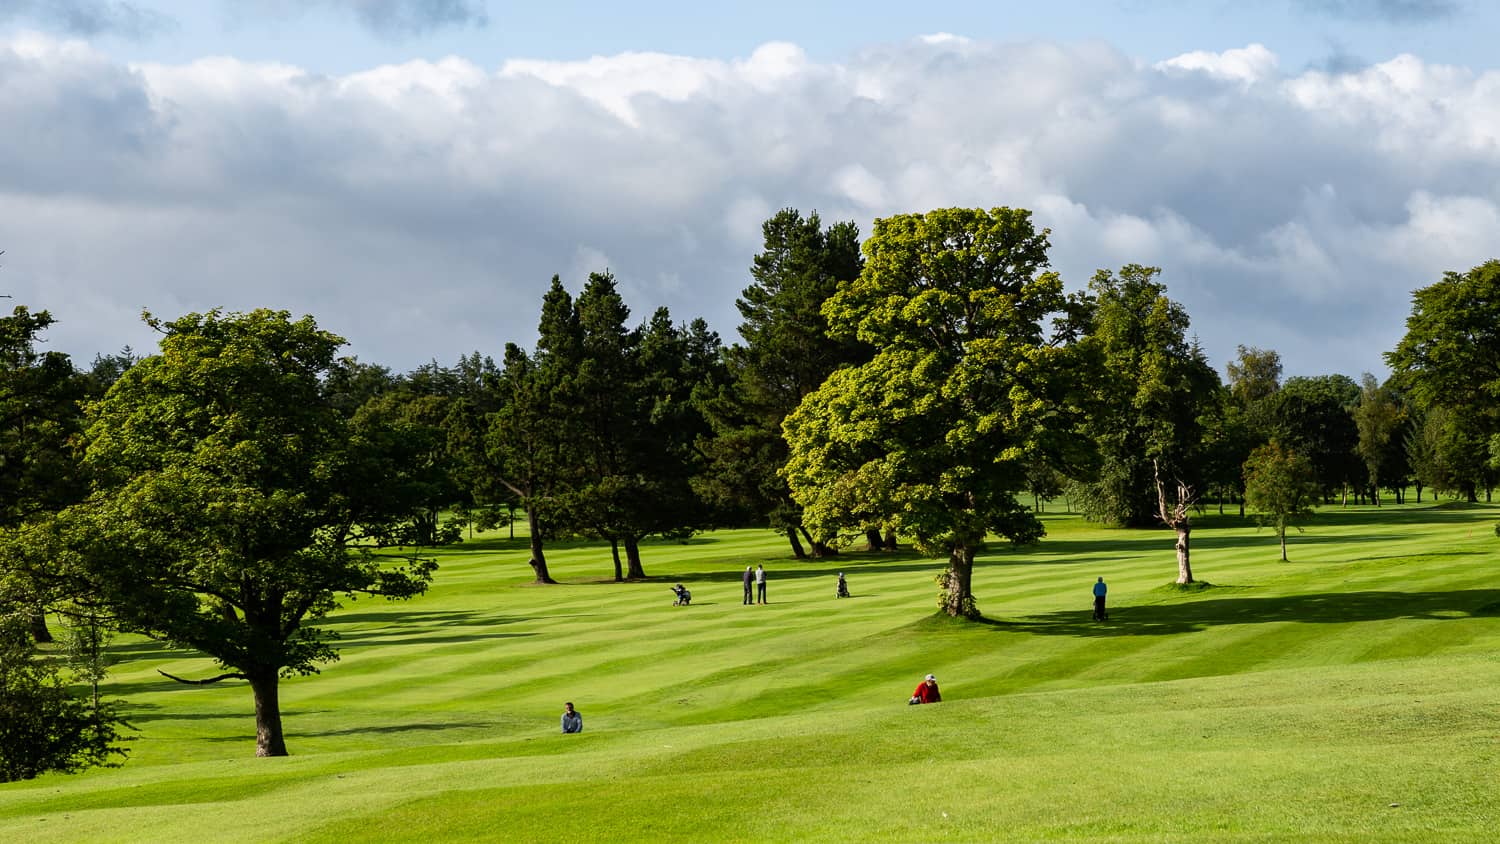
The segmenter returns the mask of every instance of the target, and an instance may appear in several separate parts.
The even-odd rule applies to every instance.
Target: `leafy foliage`
[[[1286,559],[1285,537],[1287,528],[1312,515],[1318,492],[1315,470],[1308,459],[1286,448],[1279,442],[1274,441],[1254,451],[1245,466],[1247,504],[1258,513],[1261,524],[1273,527],[1280,541],[1282,560]]]
[[[1169,473],[1196,487],[1203,470],[1204,420],[1219,410],[1219,380],[1199,346],[1187,338],[1189,319],[1183,307],[1167,297],[1157,268],[1127,264],[1117,275],[1101,269],[1091,281],[1086,343],[1099,358],[1105,374],[1095,384],[1089,431],[1099,450],[1100,464],[1079,495],[1085,514],[1096,520],[1143,528],[1156,522],[1156,497],[1153,465],[1162,464]]]
[[[1038,272],[1046,265],[1047,233],[1035,231],[1028,211],[1000,207],[992,210],[946,209],[880,219],[864,247],[866,263],[858,279],[840,287],[823,308],[834,338],[856,338],[874,349],[872,360],[835,370],[819,388],[806,396],[783,425],[791,455],[784,474],[811,530],[848,540],[874,523],[911,537],[924,553],[949,556],[940,602],[945,612],[959,617],[979,614],[969,583],[974,554],[991,531],[1014,542],[1033,542],[1044,533],[1038,520],[1015,496],[1028,488],[1028,469],[1036,459],[1054,459],[1074,450],[1079,361],[1073,348],[1044,331],[1043,321],[1067,306],[1058,275]]]
[[[1360,399],[1360,389],[1351,378],[1341,375],[1289,378],[1272,400],[1271,415],[1272,437],[1307,459],[1313,470],[1322,494],[1331,498],[1337,491],[1363,481],[1364,471],[1357,451],[1359,436],[1353,413]]]
[[[191,314],[167,323],[147,316],[148,323],[164,334],[160,352],[130,367],[89,410],[83,457],[95,483],[90,498],[26,533],[33,559],[59,559],[74,591],[103,603],[125,627],[212,655],[235,678],[249,680],[257,703],[257,755],[285,755],[276,690],[279,677],[313,673],[337,655],[328,633],[310,624],[336,606],[338,596],[365,593],[401,598],[424,592],[435,565],[417,556],[386,557],[371,550],[393,521],[410,517],[413,497],[381,446],[389,440],[352,427],[333,402],[326,379],[342,339],[318,329],[310,317],[293,322],[286,313],[261,310],[245,314]]]
[[[736,303],[743,320],[738,329],[745,342],[724,350],[729,383],[717,389],[705,384],[695,398],[712,426],[712,434],[700,443],[711,464],[699,480],[699,489],[726,517],[762,521],[787,534],[795,554],[805,554],[798,532],[809,538],[814,556],[824,552],[824,537],[812,537],[802,524],[801,512],[780,472],[789,455],[781,430],[782,420],[836,368],[869,359],[869,349],[855,337],[830,338],[822,307],[841,282],[852,281],[862,269],[858,227],[847,221],[824,227],[816,212],[804,217],[796,209],[783,209],[763,224],[764,249],[754,257],[751,272],[754,282],[744,289]]]
[[[90,767],[118,765],[117,758],[125,757],[120,729],[124,724],[111,703],[95,701],[93,705],[69,692],[69,679],[60,663],[37,656],[25,619],[10,613],[0,613],[0,782],[30,779],[48,772],[75,773]]]
[[[1488,464],[1488,442],[1500,434],[1500,260],[1491,260],[1464,273],[1448,272],[1441,281],[1413,292],[1412,312],[1406,323],[1406,334],[1386,358],[1400,384],[1408,389],[1416,405],[1425,411],[1445,407],[1445,434],[1425,435],[1433,445],[1446,441],[1444,481],[1448,489],[1457,489],[1470,501],[1476,500],[1478,485],[1492,485],[1499,472]]]

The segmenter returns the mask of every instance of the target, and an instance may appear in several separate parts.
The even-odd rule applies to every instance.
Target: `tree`
[[[1237,359],[1226,365],[1231,393],[1241,406],[1249,408],[1273,396],[1279,390],[1283,368],[1277,351],[1239,345],[1237,349]]]
[[[1255,448],[1267,442],[1272,437],[1276,396],[1281,387],[1282,364],[1276,351],[1239,345],[1236,359],[1227,365],[1228,386],[1221,396],[1221,412],[1210,417],[1205,439],[1205,480],[1219,491],[1221,513],[1225,492],[1239,499],[1239,516],[1245,516],[1243,464]]]
[[[1274,441],[1255,450],[1245,465],[1246,493],[1249,506],[1259,514],[1260,523],[1274,528],[1280,543],[1281,560],[1286,561],[1286,528],[1311,515],[1319,488],[1313,466],[1307,458],[1287,449],[1280,442]]]
[[[1358,434],[1356,449],[1366,466],[1371,493],[1375,503],[1379,506],[1381,499],[1379,492],[1382,466],[1389,462],[1389,445],[1402,422],[1401,409],[1388,388],[1382,385],[1369,373],[1364,373],[1361,380],[1361,393],[1359,403],[1353,412]]]
[[[476,351],[461,358],[457,367],[459,391],[449,404],[442,423],[452,479],[463,498],[453,508],[453,522],[475,529],[485,530],[508,524],[514,537],[513,513],[518,499],[499,481],[499,474],[486,445],[486,436],[492,416],[502,407],[501,383],[503,375],[493,359]]]
[[[311,316],[294,321],[284,312],[259,310],[243,314],[191,314],[169,322],[146,315],[147,323],[163,334],[160,352],[130,367],[89,410],[82,455],[94,483],[89,498],[28,532],[25,541],[33,559],[57,559],[76,591],[102,602],[125,628],[211,655],[226,672],[197,684],[246,679],[255,699],[257,756],[287,755],[278,696],[280,678],[317,673],[319,664],[338,658],[329,634],[312,624],[337,606],[340,595],[366,594],[406,599],[425,590],[436,564],[413,555],[377,555],[378,536],[363,528],[411,516],[400,479],[378,477],[385,468],[379,440],[352,426],[334,403],[327,379],[343,339],[318,329]]]
[[[507,343],[496,392],[498,408],[490,417],[485,439],[486,452],[495,481],[513,495],[528,517],[530,562],[537,583],[553,584],[544,551],[544,521],[558,511],[557,490],[564,487],[566,473],[572,471],[573,461],[564,451],[576,424],[576,375],[582,360],[582,333],[573,299],[563,286],[558,276],[554,276],[542,304],[537,345],[533,355],[511,343]]]
[[[1336,493],[1363,482],[1364,470],[1357,451],[1359,436],[1353,413],[1360,399],[1360,389],[1351,378],[1341,375],[1290,378],[1276,394],[1271,407],[1271,437],[1306,458],[1312,467],[1324,499],[1331,501]]]
[[[796,557],[806,557],[803,538],[815,557],[831,551],[823,537],[811,536],[780,472],[789,455],[781,430],[782,421],[837,368],[869,359],[869,349],[854,336],[830,337],[821,307],[841,283],[857,278],[862,268],[858,227],[850,221],[824,227],[816,211],[804,218],[798,210],[787,208],[763,223],[764,249],[755,257],[750,271],[753,281],[735,302],[743,319],[738,331],[745,342],[724,350],[731,383],[719,389],[700,388],[697,399],[714,432],[701,443],[711,464],[698,481],[701,491],[724,511],[745,515],[785,533]]]
[[[1175,535],[1175,552],[1178,565],[1177,584],[1186,585],[1194,582],[1190,559],[1191,509],[1196,502],[1192,488],[1180,480],[1176,481],[1175,501],[1169,499],[1164,483],[1161,479],[1159,464],[1153,464],[1153,476],[1157,497],[1156,517],[1167,527],[1173,530]]]
[[[11,529],[79,500],[87,488],[73,451],[72,438],[82,430],[81,402],[87,394],[88,380],[77,373],[67,355],[56,352],[39,352],[36,347],[42,333],[55,322],[47,311],[32,312],[24,306],[17,306],[9,317],[0,318],[0,529]],[[50,596],[38,584],[28,591],[37,601],[29,613],[29,628],[37,642],[51,642],[44,609]]]
[[[560,517],[565,529],[610,541],[616,580],[645,578],[639,543],[646,536],[684,537],[710,523],[709,513],[693,487],[701,462],[695,443],[709,434],[691,394],[699,383],[711,388],[722,381],[719,340],[700,319],[690,326],[674,326],[667,308],[660,308],[636,330],[625,328],[629,312],[610,273],[592,273],[577,302],[582,356],[571,384],[569,416],[563,448],[571,468],[558,492]],[[619,549],[623,545],[627,562],[622,572]]]
[[[1016,497],[1027,489],[1028,468],[1038,459],[1065,466],[1064,455],[1077,449],[1075,398],[1087,373],[1065,334],[1044,331],[1043,322],[1067,306],[1058,275],[1038,272],[1047,264],[1047,233],[1036,231],[1026,210],[998,208],[991,210],[945,209],[880,219],[864,246],[866,264],[857,279],[841,286],[823,307],[834,338],[856,338],[874,350],[870,361],[837,369],[785,420],[784,431],[791,453],[784,474],[811,530],[848,541],[870,524],[886,524],[912,540],[922,552],[949,558],[941,583],[940,607],[951,616],[979,616],[971,585],[974,558],[988,532],[1022,544],[1042,537],[1042,524]]]
[[[1490,260],[1464,273],[1447,272],[1441,281],[1413,292],[1412,311],[1406,322],[1406,333],[1393,351],[1384,355],[1398,382],[1409,391],[1415,404],[1425,412],[1440,407],[1449,410],[1449,430],[1458,438],[1486,443],[1500,432],[1500,260]],[[1462,475],[1453,479],[1461,493],[1470,501],[1476,501],[1479,482],[1491,483],[1493,477],[1486,468],[1487,458],[1473,459],[1467,446],[1462,448],[1464,455],[1451,466]]]
[[[90,767],[118,765],[113,758],[125,756],[119,729],[123,724],[111,704],[95,699],[93,706],[69,692],[69,681],[58,662],[37,657],[25,617],[4,612],[0,605],[0,783],[31,779],[48,772],[74,773]]]
[[[1089,431],[1100,452],[1100,466],[1079,498],[1086,504],[1085,514],[1094,519],[1134,527],[1152,526],[1160,516],[1153,467],[1160,462],[1173,474],[1196,483],[1203,470],[1204,419],[1218,411],[1219,380],[1200,348],[1186,336],[1190,321],[1185,310],[1167,297],[1157,268],[1127,264],[1117,275],[1101,269],[1090,283],[1089,329],[1084,342],[1101,358],[1106,375],[1097,381]]]

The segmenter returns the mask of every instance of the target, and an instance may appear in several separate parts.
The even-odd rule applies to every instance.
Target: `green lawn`
[[[496,537],[447,551],[431,593],[411,602],[356,601],[328,619],[342,637],[343,658],[316,676],[282,683],[289,759],[254,759],[251,696],[244,684],[179,687],[155,671],[201,677],[214,669],[207,659],[122,637],[110,690],[128,701],[138,737],[125,767],[0,786],[0,841],[717,840],[1490,841],[1500,824],[1500,543],[1493,531],[1500,506],[1389,506],[1323,510],[1280,563],[1274,535],[1233,517],[1202,516],[1193,534],[1194,572],[1212,588],[1178,592],[1171,533],[1098,529],[1070,516],[1048,516],[1049,537],[1034,549],[996,549],[981,559],[974,583],[987,623],[956,623],[935,616],[937,562],[899,553],[797,563],[769,532],[738,531],[643,547],[650,583],[612,584],[608,549],[572,544],[548,552],[559,587],[531,586],[524,542]],[[741,606],[739,573],[758,561],[770,572],[769,606]],[[937,673],[945,703],[908,708],[906,698],[924,673]],[[1100,574],[1110,583],[1111,622],[1090,622],[1090,586]],[[582,736],[557,735],[562,701],[574,700],[586,721]],[[693,607],[673,608],[669,586],[680,579],[694,592]],[[834,599],[836,571],[846,571],[854,599]]]

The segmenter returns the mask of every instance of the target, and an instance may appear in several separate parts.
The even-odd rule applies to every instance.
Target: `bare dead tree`
[[[1176,481],[1176,502],[1169,504],[1165,486],[1160,476],[1160,469],[1157,461],[1153,459],[1153,469],[1158,498],[1158,506],[1157,517],[1176,532],[1176,553],[1179,571],[1177,581],[1179,585],[1194,583],[1190,563],[1190,548],[1189,541],[1191,529],[1189,512],[1196,500],[1192,488],[1180,480]]]

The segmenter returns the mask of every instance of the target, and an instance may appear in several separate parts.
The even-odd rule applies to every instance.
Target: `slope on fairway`
[[[607,550],[580,544],[550,551],[558,587],[532,586],[521,541],[485,540],[447,551],[432,593],[410,603],[356,602],[328,620],[343,636],[343,658],[320,677],[285,681],[282,694],[291,759],[253,760],[249,692],[242,687],[177,688],[154,672],[206,673],[202,657],[122,638],[111,688],[130,702],[141,735],[125,768],[0,786],[0,840],[634,840],[1100,839],[1105,840],[1482,840],[1500,824],[1491,785],[1500,769],[1500,576],[1491,526],[1500,508],[1393,508],[1322,512],[1308,533],[1292,539],[1290,563],[1278,562],[1274,538],[1230,518],[1204,517],[1194,535],[1196,573],[1214,588],[1184,593],[1165,586],[1175,572],[1169,533],[1097,530],[1071,518],[1049,518],[1050,537],[1037,547],[988,553],[975,577],[986,624],[955,623],[932,616],[938,563],[909,556],[849,555],[834,562],[792,562],[775,536],[746,530],[646,548],[649,583],[612,584]],[[770,571],[770,606],[741,607],[739,575],[757,561]],[[946,703],[932,707],[903,706],[918,677],[931,670],[941,679]],[[1101,574],[1110,582],[1111,623],[1090,622],[1088,587]],[[555,736],[562,700],[576,700],[587,721],[583,736]],[[693,607],[673,608],[667,587],[680,579],[694,592]],[[854,599],[833,598],[835,571],[848,572]]]

